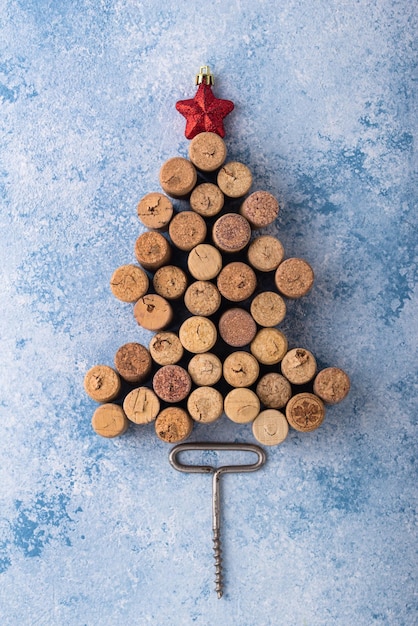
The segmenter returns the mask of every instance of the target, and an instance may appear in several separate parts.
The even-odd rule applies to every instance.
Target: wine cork
[[[275,237],[268,235],[263,235],[255,238],[250,244],[247,255],[249,263],[256,269],[263,272],[268,272],[276,270],[279,265],[283,260],[284,254],[284,249],[282,243]]]
[[[147,293],[149,286],[149,280],[147,275],[142,268],[135,265],[128,264],[119,267],[114,272],[110,280],[110,287],[114,296],[121,301],[131,303],[135,302],[141,297]]]
[[[169,407],[160,412],[155,422],[155,431],[158,437],[163,441],[169,443],[178,443],[186,439],[191,433],[193,429],[193,421],[186,411],[178,407]]]
[[[240,213],[247,219],[254,228],[260,228],[265,227],[274,222],[278,215],[279,211],[279,204],[275,197],[270,193],[266,191],[256,191],[248,196],[241,205]]]
[[[159,177],[161,186],[166,194],[167,194],[171,197],[177,198],[185,196],[190,193],[196,184],[197,180],[197,173],[193,164],[187,159],[180,157],[174,157],[165,162],[161,168]]]
[[[314,381],[313,389],[314,393],[322,399],[326,404],[335,404],[342,401],[347,395],[350,389],[350,381],[348,375],[342,370],[336,367],[331,367],[323,370],[318,373]]]
[[[176,214],[170,223],[169,228],[169,233],[172,243],[178,248],[183,251],[189,251],[196,246],[204,241],[207,231],[206,224],[203,218],[193,211],[183,211]]]
[[[127,394],[123,403],[123,409],[128,419],[136,424],[147,424],[155,420],[160,410],[160,403],[158,398],[152,390],[146,387],[138,387]]]
[[[163,194],[156,192],[152,192],[144,196],[140,201],[137,207],[137,213],[140,220],[147,228],[154,230],[166,230],[173,214],[173,206],[169,198]]]
[[[204,217],[212,217],[218,214],[222,209],[224,205],[224,195],[217,185],[210,183],[203,183],[196,186],[192,192],[190,198],[190,206],[194,211]]]
[[[178,299],[183,295],[187,287],[187,277],[184,271],[178,267],[173,265],[165,265],[157,270],[153,279],[153,285],[157,294],[167,299]]]
[[[109,403],[100,406],[96,409],[92,417],[92,426],[94,431],[101,436],[107,438],[113,438],[123,434],[127,430],[129,423],[127,418],[122,408],[118,405]]]
[[[84,378],[84,388],[89,397],[98,402],[105,403],[115,399],[118,395],[121,389],[121,381],[119,375],[110,367],[106,365],[95,365],[87,372]]]
[[[158,397],[167,402],[172,403],[176,403],[185,399],[191,391],[191,379],[187,371],[179,365],[167,365],[161,367],[156,373],[153,378],[153,388]]]
[[[187,408],[190,415],[195,421],[203,423],[210,423],[216,421],[223,414],[223,398],[219,391],[209,386],[205,386],[196,388],[189,396],[187,403]]]
[[[198,354],[210,351],[215,344],[217,339],[217,332],[215,324],[208,318],[201,316],[192,316],[184,321],[179,330],[179,337],[183,347],[191,353]]]
[[[152,231],[141,234],[136,241],[135,248],[135,255],[139,263],[147,270],[154,271],[169,262],[171,255],[171,249],[169,243],[159,232]]]
[[[116,369],[122,377],[129,382],[134,383],[139,383],[146,379],[150,374],[152,366],[152,360],[149,352],[144,346],[138,343],[132,342],[123,345],[116,352],[114,361]]]
[[[218,134],[210,132],[202,132],[195,136],[191,141],[189,145],[189,157],[192,163],[201,171],[210,172],[217,170],[225,161],[227,152],[225,143],[221,137]]]
[[[317,367],[315,358],[311,352],[302,348],[296,348],[289,351],[283,358],[281,364],[281,370],[283,375],[293,384],[305,384],[314,378]]]
[[[272,327],[282,322],[286,314],[286,305],[282,297],[277,293],[269,291],[265,291],[257,295],[251,302],[250,311],[252,316],[257,324],[264,327]]]
[[[215,313],[221,305],[221,296],[217,288],[213,283],[206,281],[196,281],[190,285],[186,291],[184,298],[185,307],[194,315],[209,316]]]
[[[250,297],[256,288],[257,282],[256,276],[253,270],[247,264],[240,262],[232,262],[223,267],[217,278],[217,286],[222,296],[231,301],[236,302],[242,301]]]
[[[167,326],[171,322],[173,315],[172,309],[168,301],[164,298],[156,294],[149,294],[138,300],[134,307],[134,316],[138,324],[147,330],[156,331],[161,330]]]
[[[300,393],[293,396],[289,401],[286,407],[286,417],[290,425],[296,430],[303,432],[308,432],[314,430],[320,426],[324,419],[325,415],[325,410],[324,405],[321,399],[312,393]]]
[[[250,345],[250,351],[261,364],[268,365],[273,365],[278,363],[282,360],[288,349],[288,343],[284,334],[276,328],[261,328]]]
[[[266,409],[257,416],[252,425],[253,435],[258,442],[264,445],[271,446],[281,444],[286,438],[289,430],[288,423],[284,414],[275,409]]]
[[[257,331],[257,327],[251,315],[243,309],[239,308],[232,308],[225,311],[222,315],[219,321],[219,332],[223,340],[229,345],[233,347],[242,347],[251,343],[255,336]]]
[[[257,380],[259,373],[259,365],[255,357],[247,352],[241,351],[230,354],[225,360],[223,366],[223,376],[228,384],[234,387],[249,387]]]
[[[193,356],[188,365],[188,371],[192,380],[196,385],[203,386],[208,386],[215,385],[220,379],[222,375],[222,364],[219,358],[214,353],[203,353],[201,354],[197,354]]]
[[[314,273],[311,267],[305,260],[297,258],[291,258],[282,262],[278,267],[275,274],[275,280],[276,286],[279,292],[286,297],[294,299],[304,296],[312,287],[314,279]]]
[[[245,218],[238,214],[234,213],[227,213],[216,220],[212,230],[212,238],[215,245],[224,252],[229,253],[235,253],[244,249],[250,240],[251,234],[251,228],[249,223]]]
[[[154,335],[149,344],[149,350],[152,358],[158,365],[170,365],[175,364],[180,361],[183,355],[183,347],[176,333],[160,331]]]
[[[259,399],[255,393],[249,389],[245,388],[237,388],[232,390],[226,395],[224,403],[224,409],[225,413],[229,419],[236,423],[248,423],[253,421],[259,413],[260,409],[260,403]]]
[[[216,277],[222,269],[222,257],[219,251],[213,246],[209,244],[199,244],[190,251],[188,258],[188,268],[191,275],[197,280],[210,280]]]
[[[292,393],[291,385],[285,377],[278,373],[274,372],[271,372],[261,377],[257,384],[256,392],[262,404],[268,408],[279,409],[284,407],[291,397]]]
[[[239,162],[227,162],[220,170],[217,177],[217,183],[222,192],[228,197],[237,198],[244,196],[249,190],[252,184],[252,174],[247,166]]]

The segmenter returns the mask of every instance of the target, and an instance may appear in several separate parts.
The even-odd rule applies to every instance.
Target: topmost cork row
[[[190,196],[190,206],[197,213],[206,218],[215,216],[223,209],[225,196],[232,199],[243,198],[249,191],[252,184],[252,174],[248,167],[242,163],[235,161],[225,163],[227,152],[225,143],[219,135],[204,131],[191,140],[189,147],[189,160],[182,157],[174,157],[166,161],[160,169],[159,179],[163,191],[172,198],[179,199]],[[279,206],[276,199],[270,193],[261,191],[250,195],[242,204],[240,212],[248,221],[252,228],[261,228],[273,223],[279,213]],[[170,201],[166,200],[159,193],[150,193],[145,196],[138,205],[138,216],[146,227],[155,230],[166,230],[173,214],[173,208]],[[218,170],[216,183],[204,183],[197,185],[198,171],[209,173]]]

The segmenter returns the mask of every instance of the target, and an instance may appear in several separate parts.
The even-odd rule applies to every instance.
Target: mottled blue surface
[[[412,626],[418,623],[417,574],[417,353],[416,154],[414,140],[417,121],[417,8],[407,0],[361,0],[215,1],[211,3],[140,0],[3,0],[0,7],[0,51],[1,351],[0,623],[4,626],[48,625],[57,626],[191,626]],[[134,260],[133,245],[142,228],[135,214],[139,197],[158,188],[158,173],[163,160],[187,152],[183,118],[174,110],[175,101],[194,95],[193,75],[203,63],[210,63],[217,78],[215,95],[233,100],[237,108],[226,120],[228,156],[246,163],[254,173],[254,188],[269,189],[283,204],[275,229],[288,254],[308,258],[316,272],[316,286],[306,298],[292,303],[283,327],[292,346],[303,345],[314,352],[321,366],[337,365],[349,372],[353,388],[345,402],[330,409],[322,428],[308,435],[292,433],[281,446],[268,450],[268,465],[256,474],[223,477],[226,596],[219,602],[213,590],[209,477],[175,473],[167,462],[168,447],[155,438],[151,424],[110,442],[93,435],[89,423],[95,404],[83,394],[82,381],[87,368],[98,362],[111,363],[116,349],[125,342],[150,339],[134,322],[130,306],[114,300],[107,285],[115,267]],[[251,429],[223,420],[209,427],[197,426],[194,439],[252,441]]]

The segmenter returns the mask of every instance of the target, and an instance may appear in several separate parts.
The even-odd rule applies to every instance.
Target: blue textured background
[[[418,12],[408,0],[359,0],[215,1],[211,3],[140,0],[3,0],[0,4],[0,47],[1,351],[0,623],[4,626],[49,625],[352,626],[418,624],[416,525],[417,322],[416,269],[416,81]],[[281,446],[268,450],[268,465],[256,474],[225,476],[223,532],[227,594],[219,602],[213,590],[209,478],[177,474],[167,463],[168,446],[156,439],[151,425],[107,442],[92,433],[89,420],[96,405],[82,393],[83,374],[95,363],[111,363],[117,347],[128,341],[149,341],[133,320],[131,307],[113,299],[107,284],[115,267],[134,260],[133,245],[142,228],[135,214],[140,196],[157,189],[159,166],[169,157],[187,153],[183,119],[173,108],[176,100],[194,96],[194,74],[203,63],[210,63],[216,76],[215,95],[233,100],[237,108],[226,120],[228,157],[245,162],[254,173],[254,189],[269,189],[283,204],[275,229],[289,255],[306,257],[315,268],[316,284],[308,297],[293,303],[283,326],[291,344],[313,350],[321,366],[338,365],[350,373],[353,389],[345,402],[330,409],[322,428],[304,436],[293,431]],[[213,426],[198,425],[193,438],[252,441],[250,426],[237,427],[224,419]]]

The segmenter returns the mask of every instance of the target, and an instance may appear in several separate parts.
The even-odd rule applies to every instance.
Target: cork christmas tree
[[[138,218],[147,230],[137,238],[134,251],[136,263],[129,262],[114,270],[109,286],[117,299],[133,305],[132,313],[140,326],[154,333],[148,346],[133,342],[120,347],[111,364],[94,365],[85,376],[84,389],[99,405],[92,418],[92,426],[100,436],[113,437],[153,421],[156,435],[167,443],[178,443],[189,437],[197,421],[207,428],[217,419],[228,419],[236,425],[251,423],[254,438],[263,445],[271,446],[283,442],[291,428],[301,432],[312,431],[320,426],[325,416],[325,407],[343,400],[350,388],[348,375],[336,366],[318,371],[315,355],[305,346],[291,346],[280,327],[286,315],[286,300],[306,297],[314,284],[314,271],[306,259],[287,256],[281,241],[267,232],[280,213],[279,202],[269,190],[253,189],[251,167],[234,159],[228,152],[225,140],[224,118],[235,108],[231,101],[216,98],[212,92],[213,76],[205,65],[196,77],[197,91],[194,98],[177,102],[176,109],[186,120],[185,136],[189,140],[188,157],[174,156],[162,164],[159,174],[159,190],[152,190],[139,199],[137,210]],[[176,204],[181,199],[182,211]]]

